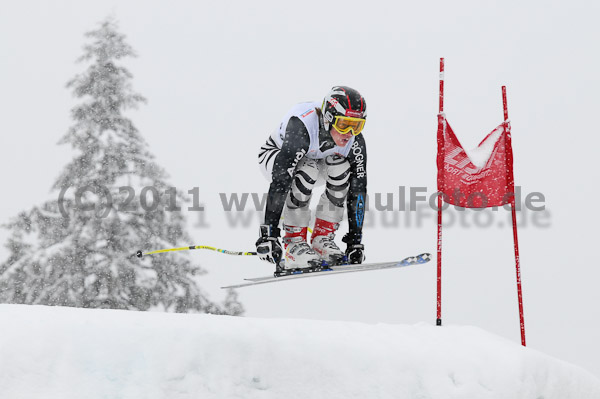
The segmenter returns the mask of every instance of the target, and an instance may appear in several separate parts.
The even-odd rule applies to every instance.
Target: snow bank
[[[0,398],[26,398],[62,399],[103,398],[362,398],[496,398],[567,399],[600,398],[600,381],[584,370],[472,327],[416,325],[373,325],[345,322],[241,318],[209,315],[187,315],[9,305],[0,305]]]

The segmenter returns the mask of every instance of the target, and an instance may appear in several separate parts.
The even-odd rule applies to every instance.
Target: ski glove
[[[348,233],[343,237],[342,241],[348,244],[345,253],[350,264],[361,264],[366,258],[364,255],[364,245],[360,243],[362,236],[361,234],[354,234]]]
[[[282,248],[279,242],[279,237],[280,233],[278,228],[273,228],[269,225],[260,225],[260,238],[256,241],[257,254],[260,259],[277,264],[281,261],[282,253]]]

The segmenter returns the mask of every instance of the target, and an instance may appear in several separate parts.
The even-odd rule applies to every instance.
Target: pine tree
[[[79,307],[146,310],[156,308],[179,312],[191,311],[238,315],[243,313],[243,308],[232,290],[222,305],[213,304],[197,286],[196,277],[205,272],[198,266],[191,263],[186,253],[174,252],[142,260],[126,256],[136,249],[145,250],[170,247],[189,243],[182,214],[173,208],[187,202],[181,193],[169,188],[165,171],[156,163],[139,132],[124,112],[146,101],[142,96],[134,92],[131,86],[132,74],[118,62],[122,59],[135,56],[113,18],[108,18],[96,29],[86,34],[90,42],[84,46],[84,53],[78,61],[89,64],[86,70],[69,81],[67,85],[81,102],[71,110],[74,123],[59,143],[71,145],[78,155],[63,170],[53,187],[62,199],[49,201],[27,212],[23,212],[7,225],[12,234],[7,243],[11,255],[0,267],[0,301],[7,303],[41,304]]]

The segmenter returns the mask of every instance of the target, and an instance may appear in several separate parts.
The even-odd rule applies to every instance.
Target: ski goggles
[[[336,116],[333,125],[339,133],[343,134],[347,134],[351,131],[354,136],[360,134],[364,127],[366,120],[363,118],[359,118],[343,116]]]

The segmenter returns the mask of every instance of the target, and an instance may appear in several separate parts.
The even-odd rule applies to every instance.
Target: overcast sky
[[[291,105],[303,101],[320,101],[332,85],[343,84],[357,88],[367,99],[370,115],[364,132],[368,148],[369,193],[396,193],[399,186],[426,187],[434,193],[439,56],[446,58],[446,115],[464,146],[471,148],[502,121],[501,85],[508,86],[509,115],[512,123],[516,183],[527,193],[537,191],[545,194],[546,214],[526,214],[526,224],[519,230],[528,346],[582,366],[600,376],[598,264],[594,251],[597,245],[599,170],[597,166],[598,130],[598,3],[591,1],[413,2],[288,2],[282,1],[209,1],[26,1],[6,3],[0,16],[0,104],[3,128],[0,161],[3,183],[0,222],[6,222],[17,213],[58,195],[49,190],[62,168],[74,155],[69,147],[56,145],[71,123],[69,111],[76,103],[64,84],[86,66],[75,63],[85,42],[84,34],[112,12],[139,57],[123,63],[134,74],[133,87],[148,99],[148,104],[129,114],[161,164],[170,174],[170,184],[184,191],[198,186],[201,202],[206,205],[205,227],[198,227],[199,213],[189,214],[190,232],[196,242],[183,244],[211,245],[234,250],[254,250],[259,218],[251,219],[247,226],[232,227],[218,193],[266,192],[267,184],[256,166],[257,151]],[[243,289],[239,292],[248,316],[352,320],[373,323],[433,323],[435,319],[435,264],[415,268],[311,279]],[[474,228],[472,212],[466,216],[470,224],[454,223],[444,235],[444,323],[475,325],[519,343],[513,247],[507,211],[499,211],[490,227]],[[436,252],[436,228],[432,210],[418,224],[415,213],[402,213],[396,225],[390,213],[385,226],[381,214],[371,215],[364,239],[369,261],[393,260],[423,251]],[[215,300],[223,296],[218,287],[272,272],[272,268],[256,259],[197,252],[190,255],[211,273],[203,279],[203,286]],[[2,248],[0,260],[9,253]]]

